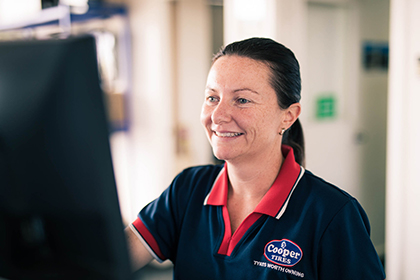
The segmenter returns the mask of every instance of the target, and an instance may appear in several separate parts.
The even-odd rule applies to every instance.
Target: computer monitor
[[[98,74],[95,41],[91,35],[66,39],[8,42],[0,42],[0,278],[15,279],[129,279],[131,275],[123,224],[120,212],[109,144],[109,132],[103,95]]]

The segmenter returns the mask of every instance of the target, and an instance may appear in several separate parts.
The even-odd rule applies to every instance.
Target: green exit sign
[[[319,119],[331,119],[335,118],[337,112],[336,111],[336,106],[337,104],[336,99],[334,95],[325,95],[318,97],[316,100],[316,118]]]

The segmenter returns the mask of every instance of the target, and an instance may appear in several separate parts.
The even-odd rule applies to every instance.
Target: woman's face
[[[266,64],[249,58],[237,56],[222,56],[216,60],[209,72],[205,94],[205,99],[202,109],[201,120],[213,149],[214,155],[219,159],[228,161],[255,160],[259,157],[271,156],[280,152],[281,140],[279,133],[284,127],[283,121],[287,112],[279,107],[274,89],[269,85],[270,69]]]

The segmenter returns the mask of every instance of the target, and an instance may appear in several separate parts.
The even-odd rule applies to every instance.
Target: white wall
[[[119,141],[126,146],[124,157],[120,158],[126,168],[126,182],[129,186],[130,212],[125,215],[129,223],[144,205],[160,194],[164,187],[170,183],[172,175],[172,165],[174,161],[174,141],[172,113],[173,91],[171,45],[171,13],[170,6],[167,1],[131,0],[126,2],[129,12],[132,41],[133,88],[128,98],[128,107],[131,124],[129,132]],[[118,180],[120,174],[116,174],[118,184]]]
[[[390,60],[388,112],[387,188],[386,249],[387,255],[386,264],[387,280],[404,280],[419,279],[418,273],[420,245],[420,179],[419,175],[420,165],[420,127],[419,123],[420,117],[420,34],[417,29],[420,25],[420,0],[391,0],[390,47]]]
[[[204,91],[206,78],[212,56],[211,45],[210,9],[206,0],[115,0],[111,2],[123,3],[128,7],[132,41],[132,91],[128,96],[127,107],[131,122],[129,131],[114,134],[111,138],[114,163],[122,210],[125,222],[131,222],[142,207],[155,198],[169,185],[174,177],[184,168],[193,165],[210,163],[212,158],[209,144],[200,123],[201,106],[204,99]]]
[[[226,45],[232,42],[252,37],[262,37],[275,38],[276,30],[276,10],[277,2],[282,0],[262,0],[258,1],[248,0],[223,0],[224,10],[224,44]]]
[[[308,6],[307,57],[306,74],[306,86],[302,93],[305,104],[302,122],[304,127],[307,156],[307,168],[319,176],[345,190],[358,198],[360,197],[360,174],[358,168],[360,163],[359,148],[355,140],[359,120],[358,115],[358,73],[359,47],[357,30],[350,30],[350,26],[359,26],[358,18],[354,16],[349,5],[325,5],[312,1]],[[335,117],[320,119],[316,118],[317,99],[325,96],[333,96],[336,102]]]
[[[184,168],[188,166],[203,164],[207,164],[211,162],[212,154],[209,143],[203,128],[200,122],[201,107],[204,100],[204,91],[206,83],[207,75],[210,65],[212,56],[211,27],[211,12],[206,0],[178,0],[176,3],[175,18],[175,48],[176,66],[174,74],[176,81],[176,105],[176,114],[177,124],[176,128],[177,138],[177,146],[176,163],[174,173],[178,173]]]
[[[360,162],[359,166],[360,178],[360,201],[368,215],[371,225],[371,237],[380,255],[384,253],[385,237],[385,208],[386,150],[387,104],[388,88],[388,71],[379,69],[372,70],[368,70],[361,68],[360,80],[359,107],[360,105],[359,115],[360,121],[358,125],[360,141]],[[389,0],[369,0],[367,1],[360,1],[360,19],[361,23],[359,48],[366,41],[383,44],[387,44],[389,40]]]

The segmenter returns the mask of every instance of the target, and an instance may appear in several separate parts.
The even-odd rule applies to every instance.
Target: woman
[[[180,173],[165,192],[141,211],[138,218],[126,231],[135,269],[143,266],[154,258],[160,261],[170,259],[174,264],[174,279],[385,279],[383,269],[369,236],[369,224],[365,213],[357,201],[347,193],[315,176],[303,168],[304,162],[303,134],[298,119],[301,110],[300,101],[300,79],[299,64],[291,51],[273,40],[261,38],[253,38],[228,45],[215,56],[208,77],[201,119],[216,157],[226,162],[223,166],[202,166],[189,168]]]

